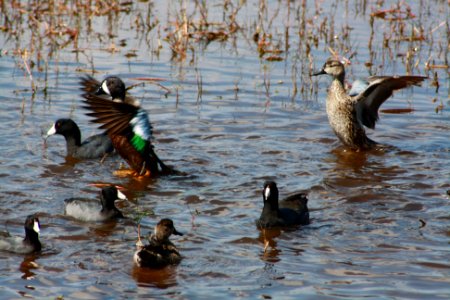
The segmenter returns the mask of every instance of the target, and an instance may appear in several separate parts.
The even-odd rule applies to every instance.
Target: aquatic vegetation
[[[80,63],[77,71],[92,73],[97,72],[93,52],[98,50],[113,54],[118,53],[129,60],[139,59],[146,53],[157,56],[169,53],[174,64],[198,66],[199,56],[213,48],[212,43],[237,54],[245,48],[246,55],[258,56],[263,66],[289,61],[291,67],[291,100],[300,93],[303,98],[309,99],[317,92],[309,74],[318,62],[313,53],[338,55],[349,60],[359,60],[359,52],[369,51],[363,62],[370,75],[379,74],[386,65],[403,64],[408,73],[422,73],[436,77],[434,85],[438,89],[444,75],[449,66],[448,58],[450,32],[447,20],[437,18],[430,22],[424,22],[425,18],[429,18],[431,5],[438,14],[445,15],[445,3],[424,3],[422,11],[414,11],[404,2],[387,5],[380,4],[369,6],[366,1],[356,1],[349,3],[345,1],[316,2],[312,10],[305,1],[226,1],[222,2],[190,1],[170,1],[165,4],[150,0],[135,2],[114,0],[110,1],[62,0],[45,2],[34,0],[30,1],[1,1],[1,20],[0,29],[5,43],[1,55],[12,55],[18,58],[16,63],[28,75],[32,91],[36,89],[36,76],[46,81],[49,67],[57,68],[62,61],[75,61]],[[371,29],[365,40],[351,22],[351,18],[341,18],[342,12],[346,16],[352,14],[365,15]],[[131,44],[128,37],[118,33],[119,29],[133,36],[145,46],[138,48]],[[201,84],[198,84],[199,94],[201,99]],[[46,83],[37,86],[47,87]],[[440,49],[437,53],[431,49]]]

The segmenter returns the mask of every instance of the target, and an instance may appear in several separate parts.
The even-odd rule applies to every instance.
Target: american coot
[[[91,199],[77,198],[72,198],[64,200],[65,202],[65,214],[82,221],[104,221],[119,218],[124,218],[123,214],[117,209],[114,203],[116,199],[126,199],[125,195],[119,191],[116,187],[111,185],[107,187],[102,188],[100,199],[100,203]]]
[[[80,159],[85,159],[102,158],[107,154],[112,153],[114,150],[111,140],[105,133],[92,136],[81,143],[81,134],[78,125],[71,119],[58,119],[48,131],[45,139],[52,135],[57,134],[63,135],[66,141],[67,155]]]
[[[9,236],[7,233],[5,236],[0,236],[0,250],[23,254],[26,254],[41,251],[41,244],[39,240],[40,225],[38,217],[34,215],[29,215],[26,219],[24,227],[25,229],[25,238],[13,236]]]
[[[309,213],[307,205],[308,200],[305,194],[301,193],[292,195],[279,202],[279,192],[276,183],[272,181],[268,181],[264,183],[263,194],[264,207],[260,217],[256,222],[257,226],[260,228],[264,228],[281,227],[295,225],[305,225],[309,224]]]
[[[138,267],[159,268],[169,265],[178,264],[182,258],[177,248],[168,238],[173,234],[182,236],[183,234],[176,230],[171,219],[163,219],[158,222],[153,233],[149,238],[149,244],[144,246],[140,239],[140,237],[136,245],[137,249],[134,255],[134,261]]]
[[[101,83],[101,87],[96,94],[90,93],[83,94],[85,107],[91,111],[88,115],[94,118],[93,122],[104,124],[100,128],[105,129],[111,139],[115,149],[127,162],[133,170],[133,175],[150,177],[163,174],[173,174],[177,172],[163,163],[156,154],[151,143],[152,135],[152,128],[146,111],[138,106],[125,102],[125,86],[119,77],[108,77]],[[101,94],[109,95],[112,99],[108,99]],[[111,80],[114,84],[110,83]]]
[[[405,88],[414,85],[418,85],[428,77],[421,76],[376,76],[368,78],[368,84],[364,89],[360,88],[357,95],[352,96],[347,94],[344,87],[345,71],[344,65],[338,60],[329,58],[321,70],[312,76],[327,74],[333,77],[332,83],[329,88],[326,104],[326,109],[330,125],[337,136],[341,141],[345,145],[356,150],[370,149],[376,147],[377,143],[366,136],[364,125],[374,130],[378,115],[378,108],[392,95],[393,91]]]

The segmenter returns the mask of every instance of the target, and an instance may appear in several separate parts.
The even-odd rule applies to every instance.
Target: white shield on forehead
[[[125,200],[127,199],[125,195],[123,193],[118,190],[117,191],[117,195],[118,199]]]
[[[270,192],[270,188],[271,187],[267,186],[264,191],[264,194],[266,199],[269,198],[270,194],[271,190]]]
[[[36,233],[39,233],[40,231],[40,227],[39,222],[35,220],[34,222],[33,229]]]
[[[56,132],[56,128],[54,123],[51,128],[48,130],[47,135],[48,136],[54,135]]]

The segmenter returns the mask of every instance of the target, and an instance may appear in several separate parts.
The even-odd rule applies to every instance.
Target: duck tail
[[[150,147],[150,156],[155,158],[157,163],[157,164],[161,170],[160,171],[161,174],[166,175],[181,175],[182,173],[169,166],[168,166],[158,157],[153,148],[154,147]]]

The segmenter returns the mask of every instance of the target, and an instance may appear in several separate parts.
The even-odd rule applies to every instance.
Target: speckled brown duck
[[[159,268],[171,265],[178,264],[182,259],[182,257],[174,244],[169,239],[172,234],[181,236],[184,235],[176,230],[171,219],[161,219],[155,227],[154,232],[149,238],[149,244],[145,245],[141,242],[140,235],[136,246],[137,248],[134,254],[134,261],[138,267]]]
[[[344,86],[345,70],[343,63],[330,57],[324,65],[321,71],[312,75],[315,76],[325,74],[332,76],[332,82],[329,88],[326,103],[326,109],[329,122],[334,132],[343,144],[355,150],[365,150],[374,148],[379,144],[367,137],[364,126],[374,129],[378,116],[378,108],[392,95],[393,91],[405,88],[414,85],[418,86],[428,77],[420,76],[379,76],[369,77],[367,81],[368,85],[361,92],[351,97],[346,91]]]

